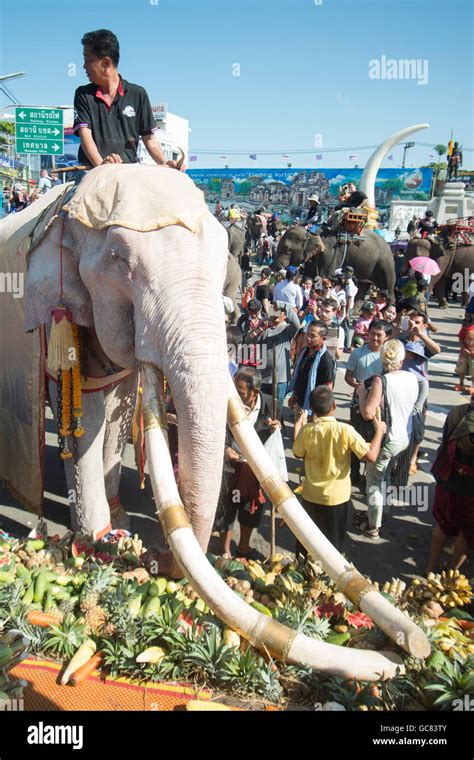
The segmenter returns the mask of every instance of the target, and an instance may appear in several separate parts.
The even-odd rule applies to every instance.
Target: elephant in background
[[[303,226],[294,225],[285,232],[278,244],[275,260],[272,265],[274,269],[278,269],[285,268],[290,265],[299,265],[310,260],[314,256],[320,254],[323,250],[320,244],[320,237],[312,234]]]
[[[227,227],[228,243],[228,249],[231,255],[240,263],[241,257],[244,252],[245,244],[245,231],[235,224],[232,224]]]
[[[232,301],[234,305],[234,310],[230,321],[233,323],[237,321],[241,313],[237,298],[238,291],[241,286],[242,278],[242,272],[237,258],[229,253],[227,261],[227,269],[223,289],[223,295],[229,297]]]
[[[323,252],[317,244],[317,238],[302,227],[294,226],[285,233],[278,246],[275,268],[287,267],[289,265],[299,266],[304,264],[304,274],[312,277],[333,276],[335,271],[345,265],[352,266],[359,286],[356,303],[362,302],[371,284],[375,284],[379,289],[387,290],[392,300],[394,296],[395,276],[395,269],[393,255],[389,245],[376,233],[366,228],[363,232],[363,240],[353,240],[349,237],[346,244],[345,237],[328,236],[322,238],[325,248]]]
[[[257,251],[257,245],[261,237],[261,235],[265,233],[267,228],[267,223],[265,217],[260,214],[252,214],[247,217],[246,227],[248,234],[248,240],[253,252]]]
[[[439,274],[431,277],[430,287],[433,294],[442,308],[446,308],[448,305],[446,296],[448,283],[451,283],[456,292],[455,281],[458,280],[460,284],[457,292],[467,293],[469,286],[469,277],[474,271],[474,245],[460,245],[456,247],[447,247],[443,238],[425,239],[414,238],[409,242],[406,252],[406,257],[408,261],[416,257],[430,257],[436,261],[441,270]]]

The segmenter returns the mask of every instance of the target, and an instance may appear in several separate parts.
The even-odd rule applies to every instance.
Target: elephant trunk
[[[218,367],[216,362],[208,362],[212,366],[205,368],[203,372],[196,372],[196,368],[183,379],[178,370],[171,371],[168,376],[178,420],[178,444],[179,490],[196,537],[202,549],[206,552],[212,528],[222,480],[224,445],[226,418],[226,385],[225,380],[228,370],[224,352]]]

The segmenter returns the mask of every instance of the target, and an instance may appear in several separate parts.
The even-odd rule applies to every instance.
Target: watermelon
[[[236,560],[231,560],[227,567],[227,572],[235,577],[240,578],[236,573],[241,571],[246,572],[246,568],[244,564]]]
[[[234,577],[240,581],[244,580],[249,582],[253,587],[254,583],[254,580],[251,575],[244,570],[238,570],[233,573],[233,577]]]
[[[290,570],[285,573],[285,575],[286,575],[292,579],[295,583],[302,584],[306,581],[305,580],[304,576],[300,573],[294,570]]]

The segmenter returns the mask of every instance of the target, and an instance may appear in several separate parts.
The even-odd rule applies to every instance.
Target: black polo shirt
[[[120,155],[124,163],[136,163],[139,136],[150,134],[157,128],[148,96],[144,88],[120,78],[120,82],[114,101],[109,108],[98,85],[92,83],[76,89],[74,101],[74,133],[84,126],[91,129],[93,139],[102,158],[113,153]],[[81,145],[78,155],[79,163],[90,163]]]

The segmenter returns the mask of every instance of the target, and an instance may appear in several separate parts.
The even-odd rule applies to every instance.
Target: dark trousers
[[[301,499],[302,506],[313,521],[325,536],[339,552],[342,553],[346,535],[346,527],[350,501],[334,506],[326,506],[320,505]],[[301,554],[306,557],[308,552],[297,539],[296,546],[296,555]]]
[[[344,333],[344,348],[347,349],[350,347],[350,335],[352,315],[352,308],[347,314],[343,321],[342,321],[340,326],[342,326]]]

